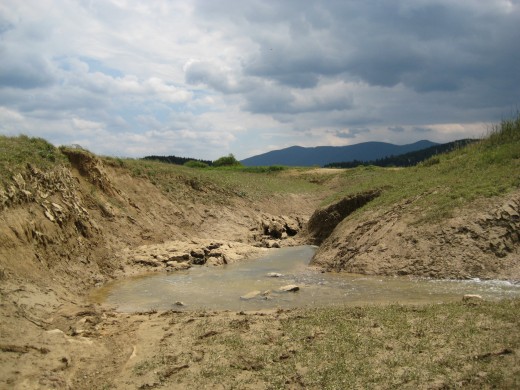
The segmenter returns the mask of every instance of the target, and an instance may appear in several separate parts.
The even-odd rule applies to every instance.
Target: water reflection
[[[495,299],[520,297],[520,286],[506,281],[481,281],[477,279],[465,281],[428,280],[391,277],[371,277],[338,273],[322,273],[307,266],[315,251],[315,247],[307,246],[279,249],[267,256],[256,260],[249,260],[221,267],[199,267],[171,274],[156,274],[122,280],[98,289],[93,295],[94,300],[116,306],[119,311],[128,312],[154,309],[161,310],[175,309],[190,310],[208,309],[215,310],[250,310],[345,304],[357,305],[371,303],[409,303],[444,302],[461,299],[463,294],[478,294],[487,299]],[[277,293],[278,288],[290,284],[297,284],[301,289],[294,293]],[[249,301],[239,298],[252,291],[262,292]],[[281,277],[268,277],[268,273],[280,273]],[[177,306],[175,302],[182,302],[185,306]]]

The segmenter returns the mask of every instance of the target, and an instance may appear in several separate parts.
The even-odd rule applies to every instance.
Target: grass
[[[341,187],[335,194],[326,199],[324,203],[329,203],[350,194],[376,188],[383,189],[382,196],[365,206],[364,210],[379,207],[387,207],[406,199],[416,199],[415,205],[422,210],[417,222],[437,222],[442,219],[452,216],[456,209],[478,198],[487,198],[508,193],[510,191],[520,188],[520,113],[515,119],[501,121],[501,124],[493,126],[488,137],[480,142],[447,154],[436,156],[414,168],[392,169],[370,166],[345,170],[341,178]]]
[[[460,302],[414,306],[398,305],[380,306],[336,307],[301,309],[264,316],[251,314],[239,316],[233,314],[205,317],[192,336],[193,330],[181,328],[178,335],[179,341],[172,339],[158,350],[158,354],[168,354],[175,350],[177,342],[183,342],[184,348],[204,350],[204,358],[199,371],[185,371],[177,379],[194,387],[253,388],[282,389],[291,388],[327,389],[364,388],[398,388],[413,389],[436,388],[519,388],[520,384],[520,300],[505,300],[497,302],[481,302],[473,305]]]
[[[123,166],[130,171],[133,176],[147,178],[167,194],[172,197],[184,192],[194,190],[199,200],[213,202],[225,203],[232,197],[237,196],[251,200],[255,200],[275,194],[294,193],[305,193],[317,191],[320,187],[315,183],[310,182],[304,178],[292,177],[285,175],[285,169],[278,167],[229,167],[197,169],[155,161],[124,159]]]
[[[514,329],[520,325],[518,314],[520,307],[518,302],[505,301],[499,304],[486,304],[482,306],[467,306],[458,303],[417,307],[398,306],[380,307],[363,307],[351,309],[317,309],[310,312],[302,319],[290,319],[284,323],[284,330],[292,340],[307,340],[295,358],[293,367],[309,367],[304,382],[309,388],[371,388],[375,387],[394,388],[418,388],[437,383],[441,387],[480,387],[513,388],[520,384],[519,358],[509,351],[517,351],[520,346],[520,338]]]
[[[31,138],[24,135],[16,137],[8,137],[0,135],[0,180],[5,184],[9,182],[15,174],[24,172],[28,164],[43,170],[48,169],[59,164],[63,164],[67,163],[66,157],[55,147],[43,139],[39,138]]]
[[[413,199],[419,211],[416,223],[437,222],[454,214],[455,210],[478,198],[502,195],[520,187],[520,113],[491,127],[488,136],[482,141],[446,154],[435,156],[416,167],[397,169],[370,166],[347,169],[340,173],[320,174],[310,168],[288,168],[280,166],[264,167],[246,167],[240,166],[199,169],[153,161],[104,157],[103,161],[108,165],[120,169],[126,169],[134,176],[148,179],[172,199],[180,201],[187,198],[196,198],[201,202],[225,204],[233,197],[240,197],[251,201],[268,198],[274,194],[307,193],[321,194],[325,198],[324,205],[340,199],[351,194],[373,189],[383,189],[382,196],[369,203],[362,210],[391,207],[395,203]],[[25,137],[8,137],[0,136],[0,178],[5,184],[15,174],[24,170],[27,163],[45,169],[67,161],[61,151],[42,139]]]

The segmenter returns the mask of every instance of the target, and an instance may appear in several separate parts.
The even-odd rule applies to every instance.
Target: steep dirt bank
[[[12,389],[185,388],[199,378],[202,384],[215,362],[222,360],[222,378],[231,370],[234,376],[225,380],[226,384],[249,383],[244,388],[262,388],[266,382],[256,372],[272,366],[283,372],[289,367],[291,374],[285,383],[288,387],[303,388],[309,367],[291,366],[291,360],[324,334],[320,327],[303,336],[296,347],[280,328],[286,319],[301,321],[307,314],[279,311],[264,313],[179,313],[175,311],[123,314],[90,303],[84,298],[89,289],[115,278],[138,272],[154,270],[171,271],[201,264],[212,266],[234,261],[270,247],[294,244],[305,239],[299,232],[326,193],[273,195],[253,201],[231,190],[194,179],[176,171],[171,177],[171,191],[167,192],[147,178],[131,175],[127,168],[79,150],[65,150],[72,167],[58,166],[44,171],[30,166],[0,192],[0,388]],[[417,225],[414,218],[420,211],[415,208],[414,199],[381,211],[349,216],[352,211],[370,201],[376,194],[369,193],[328,208],[310,225],[323,243],[315,262],[329,269],[341,269],[353,272],[454,277],[466,276],[513,277],[518,271],[518,192],[502,199],[487,200],[461,211],[459,217],[441,225]],[[283,338],[285,349],[266,362],[252,357],[260,350],[270,351]],[[365,328],[368,340],[378,328],[372,322]],[[221,377],[217,375],[208,379],[213,388]],[[348,318],[356,319],[359,313],[354,311]],[[501,351],[499,342],[491,351]],[[260,349],[249,347],[261,343]]]
[[[348,214],[323,241],[313,260],[313,264],[332,270],[341,270],[354,273],[390,275],[408,275],[438,278],[494,278],[520,280],[520,190],[503,197],[491,199],[481,199],[462,209],[455,211],[457,216],[438,223],[426,224],[417,222],[422,213],[415,203],[420,197],[399,203],[388,209],[359,214],[349,219]],[[335,210],[334,205],[314,213],[309,222],[309,226],[313,226],[325,218],[326,210]],[[322,236],[309,229],[312,240],[316,238],[323,240]],[[357,198],[343,200],[342,203],[354,202]]]
[[[223,197],[212,197],[213,193],[224,190],[217,188],[203,188],[181,175],[171,178],[176,190],[174,196],[168,196],[146,178],[133,178],[126,169],[104,164],[96,157],[83,150],[64,150],[72,164],[71,168],[59,166],[45,172],[29,166],[24,174],[18,174],[8,188],[0,192],[1,211],[0,242],[0,269],[4,279],[22,277],[35,282],[53,278],[74,292],[80,293],[120,271],[127,265],[127,252],[139,247],[159,245],[169,241],[180,242],[178,251],[184,250],[182,242],[192,243],[188,251],[196,250],[199,240],[201,248],[210,245],[205,241],[237,242],[255,247],[283,245],[299,231],[315,206],[317,199],[288,195],[252,203],[231,192],[223,194],[226,201],[214,201]],[[193,256],[183,260],[194,261]]]
[[[58,165],[45,171],[29,166],[4,189],[0,189],[0,388],[30,389],[35,388],[102,388],[101,374],[118,372],[129,356],[128,339],[139,320],[128,322],[117,320],[117,326],[110,326],[118,317],[110,311],[88,304],[84,296],[89,290],[114,278],[137,272],[156,270],[172,271],[195,265],[213,266],[253,255],[270,246],[282,246],[292,242],[319,200],[314,197],[286,195],[252,203],[244,198],[220,188],[204,187],[179,174],[171,178],[176,192],[168,196],[149,180],[133,176],[124,168],[102,162],[99,158],[81,150],[64,150],[71,163],[70,167]]]

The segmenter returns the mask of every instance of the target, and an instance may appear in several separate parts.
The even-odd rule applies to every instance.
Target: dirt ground
[[[301,347],[284,338],[283,322],[305,316],[297,310],[244,313],[228,312],[179,313],[175,311],[126,314],[88,302],[87,295],[90,290],[111,280],[146,271],[173,271],[199,263],[215,266],[258,254],[265,248],[305,243],[305,225],[326,194],[286,194],[254,202],[227,193],[227,202],[213,202],[211,189],[194,189],[185,179],[177,178],[177,198],[169,197],[148,180],[131,176],[122,168],[104,165],[94,157],[86,160],[72,158],[75,168],[43,172],[31,167],[2,196],[0,225],[0,389],[103,389],[192,388],[196,386],[209,388],[305,388],[305,368],[291,365],[291,374],[277,386],[258,373],[267,364],[254,358],[255,352],[267,353],[283,339],[283,348],[270,358],[281,371]],[[352,265],[343,269],[363,273],[390,273],[399,269],[404,274],[444,276],[429,265],[430,257],[423,255],[421,264],[404,261],[392,269],[383,267],[380,254],[392,259],[409,236],[423,234],[400,227],[408,204],[353,225],[344,224],[325,241],[315,263],[330,269],[338,266],[334,251],[353,252],[356,256],[348,258]],[[422,241],[413,243],[416,253],[406,259],[428,252],[433,236],[439,249],[448,238],[473,237],[488,225],[496,234],[490,250],[501,251],[510,238],[514,251],[518,251],[518,214],[520,202],[517,194],[494,205],[488,216],[451,222],[441,229],[432,228]],[[475,274],[479,266],[486,265],[484,275],[503,277],[520,274],[507,257],[492,255],[505,263],[452,262],[446,275]],[[474,257],[470,240],[460,250]],[[238,343],[252,346],[246,355],[247,348],[233,347]],[[318,329],[308,337],[317,338],[323,330]],[[434,255],[446,255],[440,248]]]
[[[98,158],[79,153],[71,157],[74,169],[59,168],[46,172],[30,167],[24,175],[18,175],[13,185],[0,194],[0,345],[0,388],[12,389],[83,388],[132,388],[124,379],[126,370],[131,369],[135,356],[140,356],[152,342],[153,331],[142,340],[135,338],[145,316],[120,314],[89,303],[87,297],[90,290],[111,280],[143,272],[166,272],[201,264],[212,267],[260,254],[266,247],[292,245],[297,242],[297,234],[316,206],[318,199],[312,196],[288,194],[252,203],[232,193],[224,193],[226,202],[221,201],[220,189],[194,188],[188,179],[179,176],[172,178],[176,186],[175,197],[170,197],[147,179],[133,177],[124,169],[103,164]]]

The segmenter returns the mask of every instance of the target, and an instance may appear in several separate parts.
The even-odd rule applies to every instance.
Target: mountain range
[[[347,162],[356,160],[363,161],[367,161],[379,159],[394,155],[395,156],[414,151],[425,149],[439,144],[426,140],[422,140],[414,143],[403,145],[398,145],[382,142],[366,142],[353,145],[343,146],[326,146],[310,147],[292,146],[284,149],[272,151],[241,160],[241,163],[246,166],[269,166],[273,165],[296,166],[322,166],[336,162]]]

